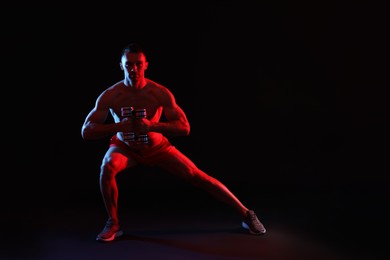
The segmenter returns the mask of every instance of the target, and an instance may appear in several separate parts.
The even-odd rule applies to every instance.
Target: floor
[[[1,244],[3,248],[0,259],[45,259],[49,260],[72,259],[197,259],[234,260],[257,259],[282,260],[364,260],[390,259],[386,249],[386,240],[383,236],[388,229],[387,220],[388,216],[382,191],[373,189],[369,198],[362,193],[335,194],[325,200],[319,191],[309,190],[293,193],[289,196],[276,196],[270,191],[266,192],[268,196],[262,206],[253,208],[267,228],[267,234],[260,236],[254,236],[247,233],[240,226],[240,221],[232,211],[214,201],[195,189],[191,190],[186,187],[181,190],[176,186],[176,190],[168,189],[164,193],[155,190],[158,197],[153,196],[134,199],[142,190],[121,193],[120,206],[121,224],[126,234],[117,240],[109,243],[96,242],[95,238],[98,232],[103,228],[106,216],[96,189],[88,191],[73,190],[61,198],[61,203],[49,203],[40,207],[26,205],[22,208],[13,208],[12,213],[18,216],[16,228],[5,214],[3,230],[12,235],[2,237]],[[312,201],[323,201],[316,204]],[[145,193],[150,193],[146,187]]]

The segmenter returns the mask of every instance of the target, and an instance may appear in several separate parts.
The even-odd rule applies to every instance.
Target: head
[[[145,80],[145,71],[148,67],[148,63],[144,49],[139,44],[135,43],[131,43],[123,48],[121,56],[120,67],[124,72],[124,81],[126,85],[136,87],[143,87]]]

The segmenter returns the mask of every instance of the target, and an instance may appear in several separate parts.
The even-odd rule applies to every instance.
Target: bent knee
[[[113,175],[114,176],[119,172],[125,169],[126,167],[126,163],[122,160],[104,159],[101,165],[101,175],[109,176]]]

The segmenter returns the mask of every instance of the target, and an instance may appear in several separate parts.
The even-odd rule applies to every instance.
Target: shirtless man
[[[123,235],[123,231],[120,227],[118,212],[118,189],[116,181],[117,174],[138,164],[157,166],[165,171],[183,179],[204,190],[217,199],[229,205],[238,213],[242,220],[242,227],[248,230],[250,234],[259,235],[265,234],[266,230],[253,211],[244,206],[236,196],[223,184],[200,169],[185,155],[169,142],[166,136],[187,136],[190,132],[190,125],[185,113],[177,104],[174,96],[168,88],[145,77],[148,63],[144,49],[136,43],[131,43],[123,49],[119,66],[124,73],[124,79],[105,89],[98,97],[94,106],[85,119],[81,129],[82,138],[86,140],[93,140],[111,137],[109,147],[105,154],[101,164],[99,184],[105,207],[108,215],[108,219],[104,228],[97,236],[96,240],[105,242],[112,241],[117,237]],[[106,121],[110,113],[115,122]],[[138,110],[146,117],[139,117],[135,115]],[[121,116],[124,109],[131,116]],[[160,121],[163,112],[166,120]]]

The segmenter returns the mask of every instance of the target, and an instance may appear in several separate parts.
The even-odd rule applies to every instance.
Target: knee
[[[218,181],[214,178],[199,170],[200,171],[195,171],[191,176],[191,181],[195,186],[203,188],[207,188],[208,187],[217,185]]]
[[[103,178],[108,178],[106,179],[114,178],[116,175],[120,170],[120,165],[116,162],[113,160],[109,160],[105,159],[102,163],[100,169],[100,177]]]

